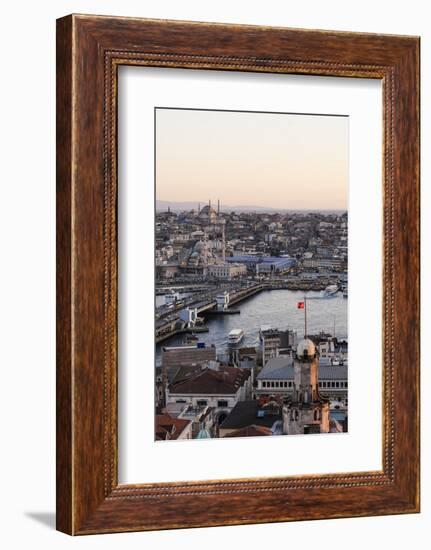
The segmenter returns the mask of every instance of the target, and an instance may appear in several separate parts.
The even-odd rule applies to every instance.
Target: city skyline
[[[156,108],[156,160],[157,200],[178,203],[182,202],[207,204],[209,198],[222,197],[222,205],[230,207],[239,206],[264,209],[297,210],[347,210],[348,174],[348,117],[324,115],[289,114],[231,111],[221,111]]]
[[[220,212],[232,212],[236,210],[246,213],[252,213],[256,211],[263,213],[307,212],[347,212],[347,208],[282,208],[269,205],[267,206],[262,206],[246,204],[229,204],[217,198],[212,198],[205,200],[191,200],[186,202],[180,201],[162,200],[156,199],[156,210],[161,211],[166,210],[168,206],[175,211],[187,211],[196,210],[205,206],[211,202],[211,206],[217,210],[218,206],[218,200],[220,200]]]

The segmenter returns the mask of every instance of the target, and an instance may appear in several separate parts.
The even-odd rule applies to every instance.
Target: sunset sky
[[[177,202],[192,201],[206,203],[210,198],[215,206],[218,198],[224,206],[252,206],[291,209],[347,209],[348,177],[348,117],[331,116],[169,109],[156,108],[156,196],[158,200]]]

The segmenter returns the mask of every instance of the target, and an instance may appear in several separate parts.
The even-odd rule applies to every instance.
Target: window
[[[262,387],[266,388],[266,381],[263,381],[262,383]]]
[[[293,382],[289,381],[289,387],[292,387],[292,383]]]
[[[337,380],[336,384],[336,388],[339,388],[340,386],[340,384]]]
[[[228,407],[228,401],[226,400],[220,400],[217,402],[217,406],[220,407]]]
[[[198,400],[197,402],[197,406],[206,406],[207,404],[207,400]]]

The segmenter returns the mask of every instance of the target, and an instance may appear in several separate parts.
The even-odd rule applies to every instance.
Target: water
[[[314,334],[323,331],[333,334],[335,320],[335,334],[339,339],[347,338],[347,298],[343,297],[341,291],[331,297],[325,297],[323,292],[317,291],[308,291],[274,290],[270,291],[264,291],[236,305],[234,309],[240,309],[241,313],[237,315],[225,315],[211,317],[207,319],[206,325],[209,329],[209,333],[198,334],[199,341],[215,345],[218,353],[225,352],[228,333],[235,328],[242,328],[246,334],[240,346],[255,346],[258,342],[258,333],[261,325],[269,325],[273,328],[295,330],[300,338],[304,335],[304,310],[297,309],[297,302],[303,300],[305,295],[307,299],[307,334]],[[156,358],[160,358],[161,346],[182,345],[184,336],[179,335],[166,340],[156,347]]]

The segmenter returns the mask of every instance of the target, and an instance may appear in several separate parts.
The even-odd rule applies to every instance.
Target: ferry
[[[244,333],[243,329],[234,329],[229,333],[228,338],[228,344],[231,345],[235,345],[239,344],[242,340],[244,336]]]
[[[332,284],[332,285],[327,286],[324,291],[325,296],[330,296],[335,295],[338,291],[339,290],[337,285],[336,284]]]

